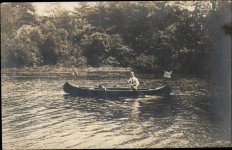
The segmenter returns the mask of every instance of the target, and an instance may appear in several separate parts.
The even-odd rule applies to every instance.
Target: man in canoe
[[[137,91],[137,89],[140,83],[139,82],[138,78],[135,77],[134,72],[130,72],[130,76],[131,76],[129,80],[127,81],[130,85],[132,89]]]

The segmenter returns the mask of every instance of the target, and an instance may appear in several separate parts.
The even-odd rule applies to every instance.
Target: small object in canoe
[[[72,75],[74,76],[78,76],[78,74],[77,70],[73,69],[73,71]]]
[[[79,87],[73,86],[67,82],[63,85],[63,89],[65,93],[67,93],[72,96],[91,97],[137,97],[143,95],[161,96],[165,96],[165,97],[170,95],[171,89],[169,85],[170,84],[167,84],[161,87],[153,89],[139,89],[136,91],[132,89],[128,88],[106,88],[106,90],[104,90],[98,87],[98,88]]]

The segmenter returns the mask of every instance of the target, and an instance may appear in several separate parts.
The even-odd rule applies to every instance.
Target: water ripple
[[[231,140],[229,134],[230,128],[226,128],[221,125],[226,125],[226,120],[217,115],[214,104],[218,104],[217,97],[209,96],[212,93],[208,87],[215,87],[204,81],[197,79],[170,80],[170,84],[173,89],[172,95],[168,98],[156,97],[150,97],[131,99],[132,98],[109,99],[87,98],[71,97],[63,94],[62,87],[66,80],[58,77],[50,78],[30,78],[8,77],[4,82],[2,89],[2,118],[3,148],[8,149],[39,149],[76,148],[80,149],[93,148],[152,148],[175,147],[198,147],[210,145],[229,145]],[[125,77],[121,78],[110,77],[104,76],[104,78],[97,74],[90,77],[81,77],[82,80],[68,78],[70,83],[86,86],[96,86],[103,82],[106,86],[125,87]],[[145,74],[143,80],[141,77],[141,86],[151,87],[163,85],[162,79],[154,79]],[[117,75],[114,72],[113,76]]]

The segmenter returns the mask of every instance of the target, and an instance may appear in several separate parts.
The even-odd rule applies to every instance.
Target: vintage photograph
[[[2,148],[11,150],[18,149],[96,149],[107,148],[111,149],[132,148],[193,148],[232,147],[231,138],[231,70],[232,2],[228,0],[211,0],[209,1],[91,1],[67,2],[7,2],[1,3],[1,88]]]

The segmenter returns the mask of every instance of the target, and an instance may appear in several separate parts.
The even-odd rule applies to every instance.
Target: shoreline
[[[8,67],[1,68],[1,75],[4,77],[13,75],[20,76],[53,76],[51,75],[58,76],[73,76],[75,75],[73,70],[74,68],[77,72],[77,76],[85,76],[89,74],[99,73],[130,73],[128,72],[133,71],[137,74],[148,74],[161,77],[164,75],[160,73],[153,73],[143,72],[145,73],[138,72],[134,70],[131,68],[115,67],[109,66],[94,68],[96,67],[67,67],[55,66],[51,66],[45,65],[47,66],[26,67],[21,67],[15,68],[17,67],[11,68],[6,68]],[[197,78],[209,80],[213,80],[209,76],[201,77],[189,74],[190,75],[179,74],[174,72],[173,76],[172,74],[172,79],[179,78]]]
[[[33,76],[41,76],[56,75],[65,76],[74,75],[74,70],[76,71],[78,76],[81,75],[85,75],[89,73],[94,73],[98,72],[107,73],[119,73],[117,72],[125,73],[129,72],[133,69],[129,68],[115,67],[101,67],[97,68],[89,67],[82,68],[72,67],[65,67],[47,66],[43,66],[41,67],[30,67],[12,68],[1,68],[1,75],[5,76],[14,75]]]
[[[32,67],[10,68],[1,68],[1,76],[2,74],[1,81],[2,81],[11,77],[29,78],[33,78],[56,77],[54,78],[61,77],[68,77],[66,78],[75,77],[85,77],[87,76],[92,77],[99,76],[98,72],[99,73],[100,73],[102,77],[108,76],[108,75],[114,78],[115,77],[123,77],[129,75],[129,72],[133,70],[132,68],[114,67],[101,67],[97,68],[91,67],[85,67],[79,68],[75,67],[71,67],[49,66],[40,66],[38,67]],[[137,74],[135,70],[137,77],[149,79],[160,79],[162,78],[168,81],[177,81],[180,79],[196,79],[204,80],[222,87],[227,88],[230,86],[227,82],[221,82],[221,80],[217,78],[213,78],[208,76],[202,77],[197,76],[193,75],[189,75],[179,74],[174,72],[171,79],[167,79],[163,77],[163,74],[157,73],[144,73],[138,72]],[[77,70],[77,74],[74,73],[73,69]]]

